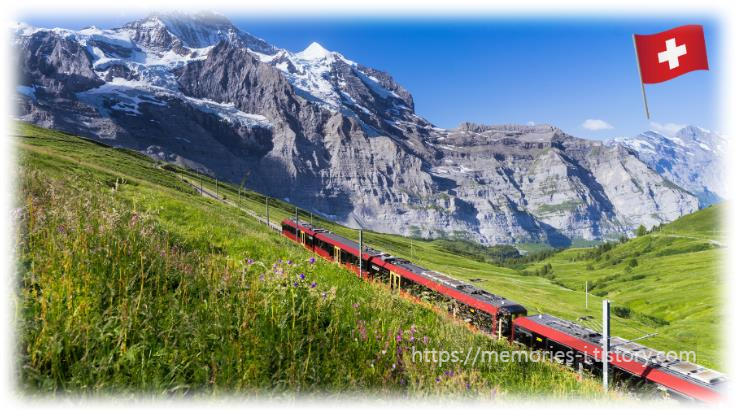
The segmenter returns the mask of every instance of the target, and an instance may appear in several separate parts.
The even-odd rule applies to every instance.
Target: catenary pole
[[[358,255],[359,263],[359,278],[362,278],[363,266],[362,262],[363,262],[362,256],[363,252],[363,242],[362,229],[359,228],[359,251]]]
[[[265,197],[266,213],[266,220],[267,226],[270,226],[269,209],[269,197],[267,196]]]
[[[610,324],[609,311],[610,307],[609,300],[604,299],[603,302],[603,310],[602,317],[603,327],[602,350],[602,365],[603,385],[604,391],[608,391],[608,373],[610,333]]]

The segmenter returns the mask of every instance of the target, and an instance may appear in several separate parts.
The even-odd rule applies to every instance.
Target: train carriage
[[[468,321],[483,331],[502,337],[510,336],[510,329],[513,320],[528,313],[523,306],[497,295],[492,294],[469,284],[414,264],[404,259],[364,247],[362,255],[363,277],[385,282],[393,289],[406,292],[420,298],[424,298],[445,305],[449,312]],[[282,223],[283,233],[289,238],[300,243],[324,258],[341,264],[358,274],[359,270],[358,252],[359,246],[356,242],[325,230],[317,228],[307,223],[298,223],[286,218]]]
[[[506,337],[532,349],[558,353],[557,360],[574,368],[583,368],[596,373],[601,370],[601,334],[569,321],[544,314],[529,316],[522,305],[441,273],[424,268],[405,259],[387,254],[364,246],[360,254],[363,271],[359,271],[359,246],[357,242],[306,223],[285,219],[282,223],[282,232],[285,236],[326,259],[345,266],[357,274],[361,273],[363,277],[387,284],[394,290],[401,291],[446,307],[450,313],[465,320],[485,332],[500,337]],[[717,400],[726,383],[726,377],[718,372],[668,356],[663,353],[613,336],[610,340],[613,373],[643,382],[654,384],[676,396],[703,401]]]
[[[610,337],[610,363],[616,372],[654,384],[670,393],[679,397],[704,401],[713,401],[718,399],[726,381],[726,377],[717,372],[677,358],[639,344],[616,337]],[[602,368],[602,334],[569,321],[545,314],[514,319],[512,331],[512,340],[534,349],[559,353],[564,360],[574,368],[581,367],[597,372]]]

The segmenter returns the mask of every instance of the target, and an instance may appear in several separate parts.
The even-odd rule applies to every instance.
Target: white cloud
[[[655,131],[663,134],[667,136],[672,137],[680,130],[687,126],[683,124],[670,123],[666,123],[662,124],[657,122],[650,122],[650,127]]]
[[[598,119],[586,119],[581,125],[582,128],[593,131],[610,130],[615,128],[606,121]]]

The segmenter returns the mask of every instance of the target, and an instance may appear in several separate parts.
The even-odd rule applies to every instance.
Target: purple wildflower
[[[471,385],[470,383],[466,383],[466,389],[469,390],[471,389]]]
[[[287,260],[287,264],[290,265],[292,264],[292,261],[291,260]]]
[[[293,285],[294,287],[298,287],[299,283],[298,285],[298,282],[294,282]]]
[[[262,281],[264,280],[264,276],[263,274],[259,276],[259,280]]]
[[[356,309],[360,306],[359,305],[358,303],[355,303],[351,306],[354,306],[352,307]]]
[[[313,281],[310,286],[310,287],[314,289],[317,285],[315,281]]]
[[[300,273],[299,276],[300,279],[303,280],[305,279],[305,275],[304,273]]]
[[[312,257],[309,259],[309,263],[311,264],[314,264],[316,260],[314,257]]]
[[[57,228],[57,232],[61,234],[64,234],[66,231],[63,225],[59,225]]]
[[[438,383],[442,380],[440,379],[442,378],[438,377],[435,379],[436,383]]]
[[[429,340],[428,336],[423,336],[423,342],[426,346],[428,344]]]
[[[400,380],[400,385],[404,386],[406,383],[405,379],[403,378],[401,379]]]
[[[249,265],[252,265],[254,263],[253,259],[248,258],[250,259],[247,260],[247,264]]]
[[[393,370],[396,369],[396,364],[392,364],[392,368]]]

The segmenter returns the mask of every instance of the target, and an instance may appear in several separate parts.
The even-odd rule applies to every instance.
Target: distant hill
[[[721,316],[724,303],[723,291],[725,282],[723,266],[726,254],[725,245],[726,229],[723,216],[729,204],[716,204],[657,228],[646,235],[624,241],[600,245],[596,247],[567,249],[537,262],[523,266],[523,271],[545,277],[573,290],[583,291],[587,280],[592,297],[611,299],[617,313],[624,319],[641,321],[649,332],[656,331],[658,335],[644,342],[657,347],[672,348],[677,347],[681,350],[696,349],[701,363],[717,368],[725,368],[719,344],[723,324]],[[624,325],[621,319],[614,326]],[[600,306],[593,304],[594,309],[599,310]]]

